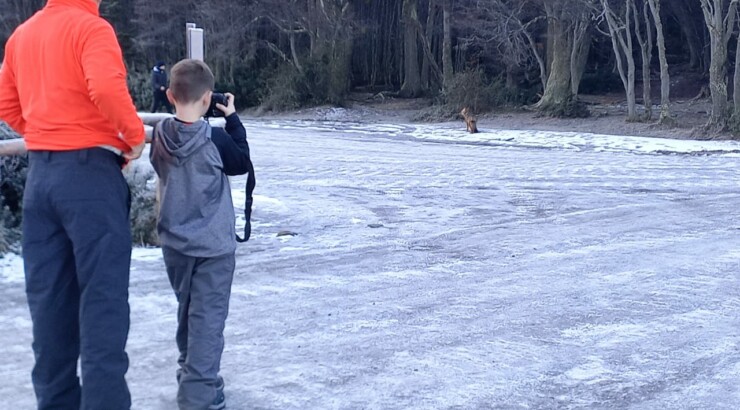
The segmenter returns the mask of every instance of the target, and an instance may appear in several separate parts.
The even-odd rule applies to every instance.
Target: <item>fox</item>
[[[462,109],[461,114],[467,127],[467,131],[470,133],[477,133],[479,132],[477,128],[477,123],[476,119],[469,108],[466,107]]]

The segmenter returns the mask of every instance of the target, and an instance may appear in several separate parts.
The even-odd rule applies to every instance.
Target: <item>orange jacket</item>
[[[99,16],[97,3],[93,0],[48,0],[46,7],[17,28],[6,44],[5,62],[0,70],[0,117],[24,137],[29,150],[65,151],[109,145],[125,153],[145,140],[144,125],[138,117],[127,87],[126,72],[120,47],[112,27]]]

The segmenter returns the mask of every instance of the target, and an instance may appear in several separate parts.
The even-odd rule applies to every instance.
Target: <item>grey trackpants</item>
[[[169,279],[178,300],[178,326],[176,336],[177,345],[180,353],[178,375],[179,386],[177,398],[179,408],[183,410],[198,410],[207,409],[216,396],[216,387],[224,344],[223,330],[228,313],[229,301],[235,266],[235,257],[234,253],[212,258],[198,258],[185,255],[163,246],[163,254]]]

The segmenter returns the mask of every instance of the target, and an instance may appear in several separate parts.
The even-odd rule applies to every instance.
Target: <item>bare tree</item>
[[[728,43],[734,29],[738,0],[701,0],[702,9],[706,25],[709,30],[711,43],[710,88],[712,99],[712,113],[707,125],[713,128],[724,129],[727,123],[728,115],[727,75]]]
[[[642,9],[642,19],[636,9],[633,15],[635,30],[635,34],[641,49],[641,53],[643,92],[644,118],[647,122],[652,119],[652,102],[651,71],[653,40],[653,33],[651,16],[647,0],[645,0]]]
[[[548,21],[548,39],[550,43],[548,51],[552,57],[547,82],[542,97],[536,106],[541,110],[546,111],[556,110],[565,104],[572,98],[570,57],[573,45],[572,30],[572,20],[565,2],[561,0],[545,0],[544,7]]]
[[[418,20],[418,0],[403,0],[404,45],[404,78],[400,93],[405,97],[418,97],[422,92],[422,87],[420,75],[418,51],[417,30],[414,22]]]
[[[734,104],[733,117],[734,122],[736,123],[740,122],[740,32],[739,30],[736,42],[735,64],[734,71],[734,78],[733,100]]]
[[[196,6],[197,21],[208,31],[205,37],[207,52],[207,60],[219,80],[231,84],[235,83],[238,68],[247,65],[256,58],[256,53],[258,42],[256,30],[258,26],[257,15],[257,10],[250,8],[229,0],[212,0],[207,4],[199,2]],[[228,30],[218,30],[222,26],[228,27]],[[239,53],[235,53],[234,50],[243,50]]]
[[[576,97],[579,93],[580,83],[585,70],[591,46],[591,34],[592,16],[589,8],[584,7],[579,15],[574,19],[573,28],[573,43],[570,60],[571,66],[571,94]]]
[[[548,23],[548,38],[549,44],[548,51],[550,58],[547,82],[541,99],[536,105],[541,112],[558,112],[576,96],[572,92],[579,89],[572,82],[580,82],[580,76],[573,77],[574,69],[579,67],[578,62],[574,65],[573,60],[580,55],[587,55],[583,42],[590,41],[590,37],[578,34],[584,32],[578,27],[592,17],[588,13],[584,13],[584,9],[590,6],[590,0],[541,0]]]
[[[466,23],[465,27],[467,34],[462,40],[467,48],[477,46],[492,54],[493,58],[502,63],[505,71],[507,88],[516,89],[515,72],[527,72],[536,67],[539,69],[541,82],[544,90],[547,80],[547,69],[542,55],[532,32],[537,27],[537,23],[545,20],[544,16],[539,15],[539,9],[536,14],[529,3],[513,0],[496,0],[485,2],[471,2],[468,7],[464,9],[460,16],[462,20]]]
[[[690,67],[704,71],[708,69],[708,64],[705,64],[704,57],[704,37],[703,32],[705,29],[704,19],[702,14],[700,1],[694,0],[671,0],[662,2],[677,22],[678,28],[681,32],[687,48]]]
[[[623,16],[618,15],[609,0],[601,0],[604,19],[606,20],[616,59],[618,70],[624,86],[626,93],[628,109],[628,121],[636,121],[637,117],[635,91],[635,64],[633,52],[632,15],[635,11],[635,7],[634,0],[626,0],[621,10],[617,9]],[[625,60],[627,65],[627,70],[624,69]]]
[[[422,61],[422,82],[424,87],[428,89],[434,88],[430,78],[432,68],[431,63],[436,62],[434,58],[434,50],[432,50],[435,38],[435,30],[437,26],[437,22],[440,8],[437,0],[429,0],[427,19],[424,36],[424,42],[429,45],[432,58],[424,58]],[[443,82],[442,73],[438,71],[440,78],[436,78],[438,81],[437,85],[441,86]]]
[[[450,85],[454,73],[452,53],[452,37],[451,33],[452,29],[452,0],[442,0],[443,14],[443,41],[442,54],[444,81],[445,88]]]
[[[350,0],[273,0],[269,2],[262,2],[257,19],[265,19],[280,31],[282,36],[287,36],[287,45],[279,44],[263,37],[260,42],[281,59],[288,61],[300,72],[304,72],[302,59],[307,58],[315,62],[325,63],[328,69],[329,101],[333,103],[339,103],[349,91],[350,85],[354,32],[353,21],[353,8]],[[301,56],[298,45],[300,40],[308,42],[308,52]],[[288,52],[283,48],[289,48]]]
[[[659,55],[661,79],[661,108],[659,120],[659,124],[672,124],[673,120],[670,116],[670,80],[669,67],[666,54],[665,36],[661,14],[661,0],[647,0],[649,6],[652,14],[656,29],[657,37],[657,43]]]

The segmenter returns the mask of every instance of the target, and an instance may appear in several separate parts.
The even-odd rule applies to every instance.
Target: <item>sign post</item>
[[[204,31],[202,28],[198,28],[195,23],[186,23],[186,39],[187,59],[194,59],[204,61],[205,57],[205,44]]]

